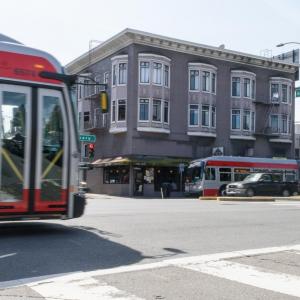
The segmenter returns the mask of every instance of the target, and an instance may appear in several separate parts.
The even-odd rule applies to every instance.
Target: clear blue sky
[[[0,26],[2,33],[12,37],[27,45],[45,50],[54,55],[64,65],[88,50],[90,40],[105,40],[126,28],[131,28],[194,42],[216,46],[223,44],[229,49],[259,55],[263,49],[270,49],[274,55],[291,50],[293,46],[286,46],[282,48],[276,48],[276,44],[281,42],[296,41],[300,42],[300,0],[186,0],[182,1],[170,0],[75,0],[3,0],[1,6]],[[300,121],[300,104],[296,111],[296,119]]]

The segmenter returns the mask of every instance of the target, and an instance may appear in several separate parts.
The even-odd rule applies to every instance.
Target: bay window
[[[153,83],[156,84],[161,85],[162,83],[162,65],[163,64],[159,63],[154,62],[153,65]]]
[[[140,83],[150,83],[150,63],[148,62],[140,62]]]
[[[279,102],[279,84],[276,84],[272,83],[271,86],[271,101],[274,102]]]
[[[212,128],[216,128],[216,108],[217,107],[213,106],[211,108],[211,126]]]
[[[251,131],[254,132],[255,130],[255,112],[251,112]]]
[[[140,99],[139,102],[139,121],[149,121],[149,99]]]
[[[209,106],[207,105],[202,105],[201,123],[203,127],[209,127]]]
[[[113,76],[112,80],[113,78],[112,83],[112,85],[115,86],[116,84],[117,76],[116,72],[117,74],[117,68],[116,67],[118,66],[114,65],[113,64],[112,78]]]
[[[271,115],[270,118],[270,124],[272,133],[278,133],[279,131],[279,120],[278,115]]]
[[[248,78],[244,78],[244,97],[249,98],[250,98],[250,86],[251,80]]]
[[[199,71],[197,70],[190,70],[190,90],[199,90]]]
[[[240,117],[241,113],[240,110],[234,109],[233,108],[231,115],[231,129],[234,130],[240,130],[241,128],[241,115]]]
[[[202,73],[202,91],[204,91],[209,92],[210,88],[209,81],[210,83],[210,72],[204,71]]]
[[[159,122],[161,122],[161,100],[153,100],[152,111],[152,121]]]
[[[189,126],[198,126],[199,124],[199,106],[195,104],[191,104],[190,106],[189,104]]]
[[[240,83],[240,78],[238,77],[232,77],[232,96],[235,97],[240,97],[241,93],[240,92],[241,88]]]
[[[163,122],[168,124],[169,122],[169,103],[168,101],[164,101],[164,105],[163,118]]]
[[[211,91],[212,93],[216,93],[216,75],[217,74],[213,73],[210,75],[212,76],[211,79]]]
[[[282,123],[281,127],[281,131],[283,134],[287,134],[288,132],[288,119],[287,115],[283,114],[281,117],[281,123]]]
[[[282,84],[281,88],[282,94],[282,102],[287,103],[288,101],[288,86],[286,84]]]
[[[165,87],[169,87],[169,66],[165,65],[164,66],[164,85]]]
[[[243,115],[243,130],[248,131],[250,130],[250,119],[251,121],[250,115],[250,111],[248,110],[244,110]]]
[[[125,121],[126,119],[126,100],[118,100],[118,108],[117,121]]]
[[[120,63],[119,66],[119,82],[117,83],[122,84],[126,84],[127,82],[127,63]]]

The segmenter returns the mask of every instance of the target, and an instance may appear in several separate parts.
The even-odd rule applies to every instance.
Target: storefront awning
[[[177,166],[182,163],[187,165],[191,160],[192,159],[186,158],[163,157],[161,156],[130,156],[124,157],[120,156],[118,157],[108,158],[98,159],[91,164],[95,167],[101,167],[115,165],[124,165],[131,164],[149,166],[167,166],[165,167]]]

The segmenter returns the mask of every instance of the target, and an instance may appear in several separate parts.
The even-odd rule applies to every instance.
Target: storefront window
[[[144,184],[153,184],[154,182],[154,168],[147,168],[145,169],[144,180]]]
[[[115,166],[111,167],[105,167],[104,170],[104,176],[103,178],[104,184],[129,184],[129,166]]]

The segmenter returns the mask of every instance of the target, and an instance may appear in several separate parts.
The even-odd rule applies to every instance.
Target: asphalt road
[[[300,244],[300,202],[253,203],[202,201],[194,199],[138,199],[90,195],[84,217],[78,219],[62,221],[9,222],[0,224],[0,299],[32,298],[37,299],[112,299],[116,297],[124,299],[296,299],[300,294],[300,248],[288,246]],[[208,256],[203,264],[198,265],[205,255],[210,255],[218,253],[217,258]],[[260,249],[248,254],[241,251],[250,249]],[[254,276],[261,279],[256,282],[248,280]],[[236,257],[234,250],[242,254]],[[41,280],[45,280],[42,285],[36,283]],[[245,274],[236,278],[234,274]]]

